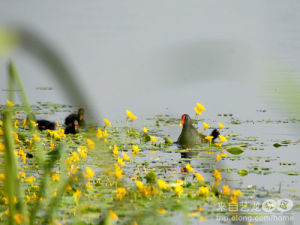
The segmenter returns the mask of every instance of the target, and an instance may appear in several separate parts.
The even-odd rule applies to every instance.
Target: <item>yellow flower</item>
[[[118,147],[117,145],[114,145],[113,151],[113,155],[116,156],[119,154]]]
[[[5,180],[5,174],[4,173],[0,173],[0,178],[1,180]]]
[[[86,168],[86,173],[83,173],[83,176],[86,178],[91,178],[95,176],[95,174],[93,170],[91,168],[87,167]]]
[[[176,184],[182,185],[183,183],[184,182],[180,179],[177,179],[176,182]]]
[[[9,202],[9,201],[8,197],[3,196],[5,197],[3,197],[4,203],[5,204],[7,205]]]
[[[220,142],[215,142],[215,144],[216,146],[221,147],[222,143]]]
[[[39,126],[37,125],[39,124],[34,121],[30,121],[31,123],[34,127]]]
[[[197,105],[194,109],[197,115],[201,115],[202,113],[202,111],[206,111],[206,109],[202,104],[198,103],[197,104]]]
[[[40,141],[40,137],[36,134],[33,134],[34,141]]]
[[[5,146],[1,141],[0,143],[0,151],[4,151],[5,150]]]
[[[18,129],[19,125],[19,121],[17,120],[15,120],[14,125],[15,129]]]
[[[77,189],[76,192],[73,193],[74,198],[78,199],[82,196],[82,192],[81,191]]]
[[[116,215],[114,211],[110,210],[109,211],[109,215],[111,220],[118,220],[118,216]]]
[[[232,196],[231,195],[230,200],[232,203],[237,203],[238,201],[238,200],[236,196]]]
[[[167,185],[166,182],[160,179],[158,180],[157,181],[158,185],[160,189],[167,189]]]
[[[187,169],[189,173],[193,172],[194,170],[189,163],[186,165],[186,169]]]
[[[226,157],[227,155],[227,153],[221,152],[220,155],[222,157]]]
[[[15,105],[14,104],[12,101],[8,100],[6,100],[7,105],[11,107]]]
[[[88,138],[87,137],[87,142],[89,149],[94,149],[95,148],[95,144],[94,141]]]
[[[87,189],[92,190],[93,190],[93,187],[90,181],[89,180],[86,184]]]
[[[124,161],[123,163],[123,158],[118,157],[117,161],[118,159],[118,164],[121,166],[125,165]]]
[[[211,143],[214,137],[212,136],[207,136],[204,138],[210,142],[208,143]]]
[[[27,126],[28,122],[27,118],[26,120],[25,118],[22,124],[23,127],[25,128]]]
[[[59,181],[60,177],[61,176],[57,173],[56,173],[52,175],[52,181],[55,181],[53,182],[58,181]]]
[[[135,182],[137,187],[140,191],[143,191],[144,189],[144,184],[140,181],[136,180]]]
[[[225,136],[221,135],[217,136],[219,137],[221,143],[226,142],[227,142],[227,140]]]
[[[140,148],[136,145],[132,145],[132,149],[136,152],[138,152],[142,149],[138,149]]]
[[[221,156],[218,154],[217,153],[215,160],[217,161],[221,160]]]
[[[220,173],[216,168],[213,175],[215,178],[216,179],[217,179],[221,180],[222,178],[221,174]]]
[[[204,152],[208,154],[213,154],[213,151],[208,150],[206,151]]]
[[[35,177],[31,176],[27,178],[26,181],[27,182],[32,184],[35,179]]]
[[[150,136],[150,139],[152,143],[157,142],[157,138],[153,136]]]
[[[143,130],[145,134],[146,132],[147,134],[148,130],[145,126]]]
[[[230,191],[231,193],[229,186],[227,185],[223,185],[223,188],[224,192],[223,190],[224,195],[230,195]]]
[[[122,152],[123,160],[128,161],[130,160],[130,157],[128,155],[127,156],[125,152]]]
[[[72,156],[68,158],[66,159],[68,160],[66,160],[68,164],[75,163],[79,161],[79,154],[78,156],[77,152],[72,152]]]
[[[206,111],[206,109],[202,104],[198,103],[197,102],[197,107],[202,111]]]
[[[219,129],[225,128],[225,126],[220,122],[217,124],[219,125]]]
[[[52,142],[50,145],[50,149],[53,150],[54,148],[54,144]]]
[[[183,191],[183,187],[181,185],[177,185],[175,188],[175,190],[178,196],[180,197],[182,195]]]
[[[210,128],[210,125],[209,125],[204,122],[203,121],[204,131],[209,128]]]
[[[14,215],[14,218],[17,224],[22,224],[24,219],[24,216],[21,214],[18,214]]]
[[[105,137],[109,136],[109,132],[108,134],[107,130],[104,130],[103,135]]]
[[[33,201],[34,200],[37,200],[38,198],[35,192],[34,192],[32,196]]]
[[[204,217],[200,217],[199,220],[201,222],[206,221],[208,219]]]
[[[204,181],[204,179],[202,175],[198,173],[195,173],[196,178],[198,182]]]
[[[79,153],[81,158],[86,158],[87,156],[87,151],[88,153],[86,146],[79,146],[77,150],[78,150],[78,154]]]
[[[97,132],[97,134],[96,135],[98,139],[102,138],[103,136],[103,132],[100,127],[99,129],[98,127]]]
[[[4,121],[0,120],[0,126],[3,126],[3,122]]]
[[[142,149],[138,149],[140,148],[136,145],[132,145],[132,147],[133,151],[132,154],[135,158],[136,154],[137,153]]]
[[[198,107],[194,107],[194,109],[197,115],[201,115],[202,113],[202,112]]]
[[[153,154],[157,152],[156,150],[152,150],[151,149],[150,154]]]
[[[121,187],[117,189],[118,194],[117,192],[116,197],[119,201],[120,200],[124,197],[126,193],[126,189],[123,187]]]
[[[104,121],[106,126],[107,126],[111,127],[111,124],[109,120],[105,118],[103,119]]]
[[[29,202],[30,200],[31,199],[29,195],[26,195],[26,202]]]
[[[236,190],[232,190],[232,194],[236,197],[237,197],[242,194],[241,190],[237,190],[239,189]]]
[[[166,209],[162,208],[158,210],[158,213],[161,214],[165,214],[166,213]]]
[[[3,131],[0,127],[0,136],[2,136],[3,135]]]
[[[57,120],[56,124],[56,128],[57,126],[58,128],[62,126],[62,124],[61,126]]]
[[[202,195],[205,195],[209,193],[209,188],[205,186],[201,186],[199,189],[199,193]]]
[[[14,137],[16,142],[20,142],[19,137],[18,139],[18,134],[16,132],[12,132],[12,133]]]
[[[118,166],[119,165],[115,163],[115,171],[114,175],[117,179],[122,178],[123,174],[121,173],[123,172],[122,169]]]
[[[137,116],[132,113],[132,112],[127,109],[126,112],[127,118],[130,118],[133,122],[136,118],[137,120]]]
[[[21,171],[20,171],[18,175],[19,180],[21,178],[25,179],[26,177],[26,176],[25,172]]]
[[[55,192],[57,191],[53,192],[52,196],[55,197],[57,196],[57,192]]]

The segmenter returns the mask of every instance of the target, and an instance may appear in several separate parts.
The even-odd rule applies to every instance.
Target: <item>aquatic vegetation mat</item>
[[[75,135],[65,134],[62,121],[58,121],[56,130],[37,131],[36,122],[28,116],[32,112],[43,115],[74,111],[72,106],[41,102],[35,105],[29,105],[24,91],[23,104],[15,105],[11,94],[8,99],[7,104],[0,107],[3,117],[0,122],[0,222],[14,224],[154,224],[190,223],[195,224],[208,220],[215,220],[229,222],[242,215],[248,216],[248,222],[251,222],[251,217],[264,217],[275,210],[289,213],[299,211],[299,190],[290,188],[283,184],[273,184],[269,187],[260,186],[255,180],[256,176],[263,179],[273,176],[294,177],[287,182],[293,182],[300,174],[298,164],[293,161],[285,161],[273,154],[252,154],[263,152],[270,148],[274,151],[284,151],[288,148],[298,146],[298,140],[274,139],[263,140],[259,137],[247,136],[235,133],[238,127],[251,123],[234,118],[232,114],[220,114],[220,122],[204,121],[200,115],[207,109],[198,103],[195,109],[196,116],[193,121],[206,134],[214,128],[218,128],[221,134],[215,142],[207,135],[206,142],[188,149],[181,149],[167,133],[170,128],[178,126],[180,120],[169,115],[158,115],[145,121],[146,127],[135,127],[135,121],[139,117],[129,110],[124,113],[123,120],[116,125],[108,119],[104,119],[104,126],[90,124]],[[11,76],[18,78],[13,66],[11,65]],[[269,120],[267,124],[277,124],[282,122]],[[267,121],[255,121],[257,125]],[[278,165],[274,170],[272,162]],[[292,200],[294,207],[290,208]],[[248,181],[249,176],[254,180]],[[292,123],[299,123],[294,119]]]

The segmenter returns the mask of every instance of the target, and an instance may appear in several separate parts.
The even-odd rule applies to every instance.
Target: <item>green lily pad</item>
[[[276,148],[283,146],[282,145],[278,143],[275,143],[272,145]]]
[[[164,137],[165,144],[168,145],[172,145],[173,143],[173,141],[168,137]]]
[[[239,169],[238,173],[240,176],[244,176],[248,175],[248,170],[244,169],[240,170]]]
[[[234,155],[238,155],[244,152],[240,147],[230,147],[232,148],[227,148],[226,151]]]

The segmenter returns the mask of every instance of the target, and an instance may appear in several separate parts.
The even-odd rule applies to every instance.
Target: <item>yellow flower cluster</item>
[[[132,154],[135,158],[136,154],[137,153],[141,150],[137,145],[132,145],[132,149],[133,149]]]
[[[118,179],[122,178],[123,176],[122,172],[123,174],[123,172],[119,165],[115,163],[114,166],[115,164],[115,171],[114,176]]]
[[[154,194],[158,193],[158,192],[155,186],[151,186],[145,185],[140,181],[136,180],[135,182],[138,189],[140,193],[146,196],[147,197],[149,197]]]
[[[116,199],[117,198],[119,200],[120,200],[124,197],[126,193],[126,189],[123,187],[121,187],[117,189]]]
[[[106,139],[109,135],[110,134],[106,131],[108,130],[103,130],[100,128],[98,128],[97,131],[96,137],[99,139],[104,138],[104,141],[108,141]]]
[[[130,121],[135,121],[133,120],[137,119],[137,116],[132,113],[132,112],[127,109],[126,112],[127,119],[128,118],[132,120]]]
[[[206,109],[202,104],[198,103],[197,104],[196,108],[195,106],[194,109],[197,115],[201,115],[202,113],[202,111],[206,111]]]
[[[51,137],[55,139],[59,139],[58,140],[66,138],[66,136],[63,129],[59,129],[57,130],[47,130],[47,131],[50,136]]]

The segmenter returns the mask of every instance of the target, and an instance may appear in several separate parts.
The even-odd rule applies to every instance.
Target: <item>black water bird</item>
[[[75,120],[79,121],[78,122],[79,127],[83,127],[85,126],[84,115],[84,109],[79,107],[77,115],[76,113],[75,113],[68,115],[65,120],[65,125],[67,126],[73,123],[74,123]]]
[[[74,134],[79,133],[78,126],[78,121],[76,120],[74,120],[73,123],[67,125],[65,129],[65,134]]]
[[[198,130],[193,126],[191,118],[187,114],[183,114],[181,118],[181,124],[183,127],[180,135],[177,141],[177,142],[181,147],[185,148],[192,147],[192,146],[206,142],[208,141],[204,138],[207,136],[202,133],[198,132]],[[213,137],[212,141],[214,141],[220,134],[218,130],[216,129],[214,129],[211,134]]]
[[[55,130],[56,124],[53,122],[47,120],[41,119],[43,120],[37,120],[36,122],[38,125],[38,129],[42,131],[45,130],[49,129],[50,130]]]
[[[56,124],[55,123],[48,120],[43,119],[39,120],[36,120],[36,118],[33,112],[31,112],[31,113],[27,115],[26,120],[27,124],[30,121],[35,121],[38,125],[37,126],[40,131],[47,130],[47,129],[51,130],[55,130],[56,126]],[[34,125],[30,122],[29,124],[29,128],[30,127]]]

